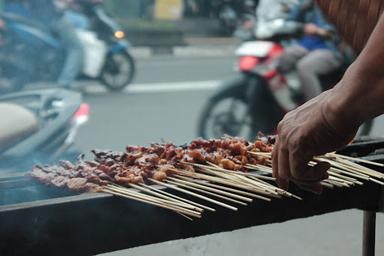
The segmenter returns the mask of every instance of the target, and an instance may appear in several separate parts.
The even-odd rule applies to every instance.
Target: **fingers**
[[[290,180],[296,184],[299,187],[304,190],[317,194],[321,194],[323,191],[323,187],[320,182],[324,180],[329,178],[327,171],[330,167],[328,163],[321,162],[316,165],[312,167],[308,166],[308,167],[304,173],[305,178],[297,178],[291,177]]]
[[[274,178],[276,178],[276,181],[280,188],[280,178],[278,172],[279,167],[278,166],[278,157],[279,153],[278,150],[279,140],[277,136],[276,139],[275,145],[273,149],[272,156],[272,173]]]
[[[313,159],[313,155],[302,153],[303,154],[291,153],[289,161],[291,171],[291,175],[293,179],[299,180],[305,182],[317,182],[322,180],[328,175],[327,172],[330,168],[330,164],[325,162],[320,162],[316,164],[316,165],[312,167],[307,164]]]
[[[306,191],[314,193],[318,195],[320,195],[323,191],[323,187],[320,182],[304,183],[297,181],[293,181],[298,187]]]
[[[278,178],[278,137],[276,137],[275,145],[274,145],[272,153],[272,173],[273,177]]]
[[[287,190],[289,186],[289,179],[291,175],[291,172],[289,166],[289,151],[285,149],[280,145],[278,151],[278,175],[280,179],[280,187],[285,190]]]
[[[309,166],[308,163],[313,157],[312,155],[305,153],[293,153],[296,152],[304,152],[299,150],[291,151],[283,147],[281,141],[277,138],[273,151],[272,158],[272,164],[273,176],[275,177],[280,188],[287,190],[289,186],[289,181],[292,181],[304,190],[318,194],[322,193],[323,189],[322,185],[319,183],[323,180],[328,178],[328,171],[330,167],[329,163],[324,162],[320,162],[313,166]]]

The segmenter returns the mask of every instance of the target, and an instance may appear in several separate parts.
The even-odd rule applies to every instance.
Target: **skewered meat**
[[[148,147],[136,146],[127,146],[125,152],[93,150],[94,157],[94,161],[84,161],[84,156],[80,156],[76,164],[66,161],[60,161],[59,166],[35,166],[30,175],[45,183],[58,187],[67,187],[72,190],[77,191],[98,191],[103,186],[113,182],[123,185],[146,183],[149,177],[159,181],[165,180],[168,176],[172,176],[180,170],[191,172],[195,172],[194,167],[187,163],[194,163],[205,164],[208,162],[215,164],[229,170],[242,171],[246,171],[245,165],[250,164],[264,164],[266,160],[264,157],[248,154],[248,151],[252,151],[271,152],[272,148],[270,142],[270,138],[265,137],[261,137],[254,143],[250,143],[242,138],[227,137],[211,140],[197,139],[186,145],[179,147],[171,143],[159,144],[152,144]]]
[[[80,191],[84,190],[84,188],[87,183],[87,179],[83,178],[73,178],[67,181],[67,187],[72,190],[75,191]]]

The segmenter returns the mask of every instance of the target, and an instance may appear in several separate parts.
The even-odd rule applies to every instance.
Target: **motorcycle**
[[[83,102],[79,93],[62,89],[50,89],[48,90],[42,90],[21,92],[4,95],[0,97],[0,114],[1,118],[0,125],[0,178],[19,174],[30,169],[32,165],[39,163],[46,164],[62,159],[74,161],[78,157],[81,152],[77,149],[74,142],[79,129],[83,125],[88,121],[89,115],[89,106]]]
[[[220,1],[214,1],[212,4],[212,9],[217,10],[215,15],[219,21],[221,30],[223,34],[231,37],[236,30],[239,24],[243,22],[244,17],[250,15],[254,15],[255,10],[258,3],[258,1],[252,0],[224,0]]]
[[[1,16],[2,21],[0,24],[1,45],[0,54],[0,76],[8,89],[15,90],[20,90],[28,83],[47,81],[55,81],[59,75],[65,59],[65,49],[56,35],[45,26],[27,18],[18,15],[13,13],[3,13]],[[129,52],[129,44],[125,39],[125,34],[114,20],[106,14],[100,3],[96,3],[87,8],[86,14],[90,21],[90,27],[85,29],[77,29],[77,33],[81,41],[85,53],[83,70],[79,79],[93,79],[100,80],[109,90],[121,90],[127,86],[132,81],[135,71],[135,64],[133,58]]]
[[[237,66],[239,73],[236,77],[223,83],[219,90],[213,94],[203,108],[198,125],[198,135],[204,138],[217,138],[225,134],[254,139],[258,132],[262,132],[266,134],[274,134],[278,123],[288,111],[292,110],[304,103],[303,94],[299,80],[296,73],[282,74],[277,70],[277,59],[284,51],[284,47],[292,37],[296,37],[302,30],[302,24],[294,22],[288,22],[282,19],[278,19],[268,23],[263,34],[269,36],[269,40],[260,40],[244,42],[236,51],[236,55],[239,57]],[[347,67],[348,63],[331,74],[319,77],[324,90],[329,89],[339,81]],[[372,120],[363,126],[361,134],[368,134],[372,126]]]

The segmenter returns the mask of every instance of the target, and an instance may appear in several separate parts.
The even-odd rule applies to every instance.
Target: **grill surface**
[[[382,193],[380,186],[373,184],[369,184],[348,189],[340,189],[326,190],[321,197],[292,188],[291,191],[303,197],[304,201],[299,201],[294,199],[274,200],[270,203],[256,200],[247,207],[241,207],[238,212],[217,208],[217,213],[205,213],[203,218],[192,222],[187,220],[172,212],[148,205],[103,194],[85,194],[75,195],[65,190],[49,188],[32,181],[27,178],[20,177],[0,180],[0,194],[3,198],[0,207],[0,254],[53,255],[88,255],[172,240],[192,237],[260,225],[279,222],[347,209],[355,208],[378,211]],[[361,155],[363,151],[371,154],[367,158],[384,161],[384,154],[378,153],[377,149],[383,148],[384,140],[373,142],[363,142],[349,147],[343,151],[350,155]],[[24,196],[11,198],[14,193],[20,193]]]

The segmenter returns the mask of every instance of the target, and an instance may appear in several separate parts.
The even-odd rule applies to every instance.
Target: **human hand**
[[[287,189],[290,181],[294,182],[301,188],[320,194],[323,191],[320,182],[328,177],[327,171],[330,167],[328,163],[321,162],[314,166],[307,166],[313,157],[337,150],[344,146],[353,139],[358,129],[358,125],[353,125],[342,118],[342,109],[338,109],[337,104],[341,96],[342,91],[338,92],[335,88],[323,93],[295,110],[288,113],[278,125],[278,137],[273,152],[273,174],[281,188]]]
[[[304,27],[304,33],[307,35],[316,35],[318,31],[319,27],[312,23],[307,23],[309,24],[305,24]]]

